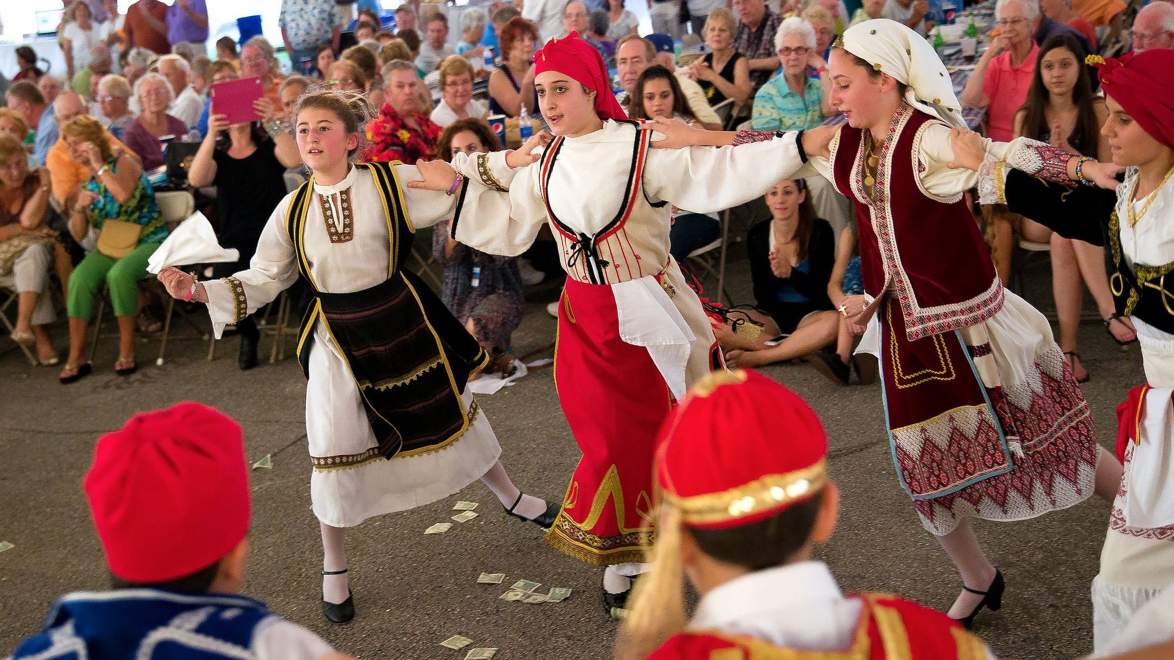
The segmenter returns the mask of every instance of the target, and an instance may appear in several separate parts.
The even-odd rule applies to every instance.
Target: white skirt
[[[376,455],[360,462],[333,466],[314,465],[311,477],[311,499],[313,512],[322,523],[337,527],[354,526],[373,516],[407,510],[428,504],[456,493],[484,475],[499,460],[501,448],[485,414],[478,411],[465,433],[450,445],[434,451],[388,460]],[[306,422],[309,452],[312,458],[364,455],[378,445],[371,428],[355,381],[338,349],[319,323],[309,359],[309,377],[306,402]],[[463,398],[467,407],[473,405],[472,395],[467,389]]]

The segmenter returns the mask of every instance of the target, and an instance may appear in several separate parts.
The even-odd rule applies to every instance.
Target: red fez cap
[[[189,575],[225,557],[245,536],[249,527],[250,505],[242,432],[238,424],[218,410],[189,401],[164,410],[138,414],[117,431],[102,436],[97,444],[93,463],[85,478],[84,487],[110,569],[117,578],[136,583],[158,583]]]
[[[1158,48],[1138,53],[1127,53],[1118,58],[1105,59],[1094,55],[1087,58],[1091,64],[1099,64],[1101,82],[1106,94],[1120,104],[1127,113],[1134,118],[1151,137],[1169,147],[1174,147],[1174,50]]]
[[[616,99],[611,89],[607,70],[599,51],[580,37],[577,32],[571,32],[567,37],[560,39],[551,39],[535,56],[535,75],[548,71],[557,71],[570,77],[596,93],[594,105],[597,114],[601,119],[626,120],[627,115]]]
[[[680,510],[682,522],[692,527],[729,528],[762,520],[814,495],[826,482],[827,435],[815,413],[799,396],[772,380],[752,370],[712,373],[692,389],[667,424],[657,451],[656,473],[665,502]]]

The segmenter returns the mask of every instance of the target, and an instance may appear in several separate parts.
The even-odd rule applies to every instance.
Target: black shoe
[[[255,332],[251,334],[245,333],[241,333],[240,338],[240,344],[238,358],[238,365],[241,371],[255,368],[258,364],[258,337]]]
[[[1005,587],[1005,582],[1000,570],[996,569],[996,576],[986,591],[980,591],[964,586],[963,590],[984,597],[969,615],[957,620],[968,630],[972,629],[974,618],[984,606],[994,612],[1001,608],[1001,601]]]
[[[322,610],[325,617],[331,622],[337,624],[347,623],[353,619],[355,612],[353,600],[353,594],[348,590],[348,597],[344,602],[336,604],[327,602],[324,598],[322,601]],[[322,571],[322,575],[335,575],[348,573],[348,569],[344,569],[339,571]]]
[[[67,376],[59,376],[59,382],[62,384],[71,384],[91,374],[92,372],[92,363],[87,362],[78,366],[74,374]]]
[[[818,351],[809,356],[813,359],[809,362],[818,371],[830,380],[835,383],[842,386],[847,386],[850,381],[851,369],[848,364],[844,363],[837,354],[823,351]]]
[[[548,531],[553,525],[557,516],[561,509],[561,505],[551,502],[547,502],[546,510],[541,514],[533,518],[528,518],[514,512],[524,493],[519,492],[519,494],[512,506],[506,509],[506,514],[527,522],[531,522]]]
[[[629,577],[630,583],[628,589],[620,593],[613,593],[601,588],[602,602],[605,613],[610,617],[614,619],[621,619],[626,615],[628,599],[632,592],[639,575]]]
[[[878,359],[869,354],[858,355],[854,354],[851,359],[853,370],[856,372],[859,384],[864,385],[870,385],[877,381],[878,375]]]

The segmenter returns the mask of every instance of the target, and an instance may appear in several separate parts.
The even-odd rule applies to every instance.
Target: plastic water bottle
[[[471,282],[471,287],[475,288],[479,287],[480,281],[481,267],[478,265],[474,265],[473,268]]]
[[[494,53],[493,48],[487,46],[484,51],[484,57],[483,61],[485,69],[490,70],[494,69],[495,63],[495,57]]]
[[[526,107],[523,105],[519,118],[519,140],[524,143],[532,136],[533,130],[532,124]]]

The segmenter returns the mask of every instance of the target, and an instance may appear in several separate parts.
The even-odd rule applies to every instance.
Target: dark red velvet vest
[[[978,324],[994,315],[1003,305],[1003,287],[996,276],[988,248],[960,193],[951,198],[932,197],[921,185],[917,153],[925,126],[935,119],[906,105],[893,116],[888,137],[880,151],[875,186],[875,200],[865,196],[863,180],[863,131],[844,125],[840,130],[838,147],[833,158],[834,180],[839,191],[855,203],[859,245],[865,290],[877,299],[886,291],[895,294],[901,308],[909,341]]]

